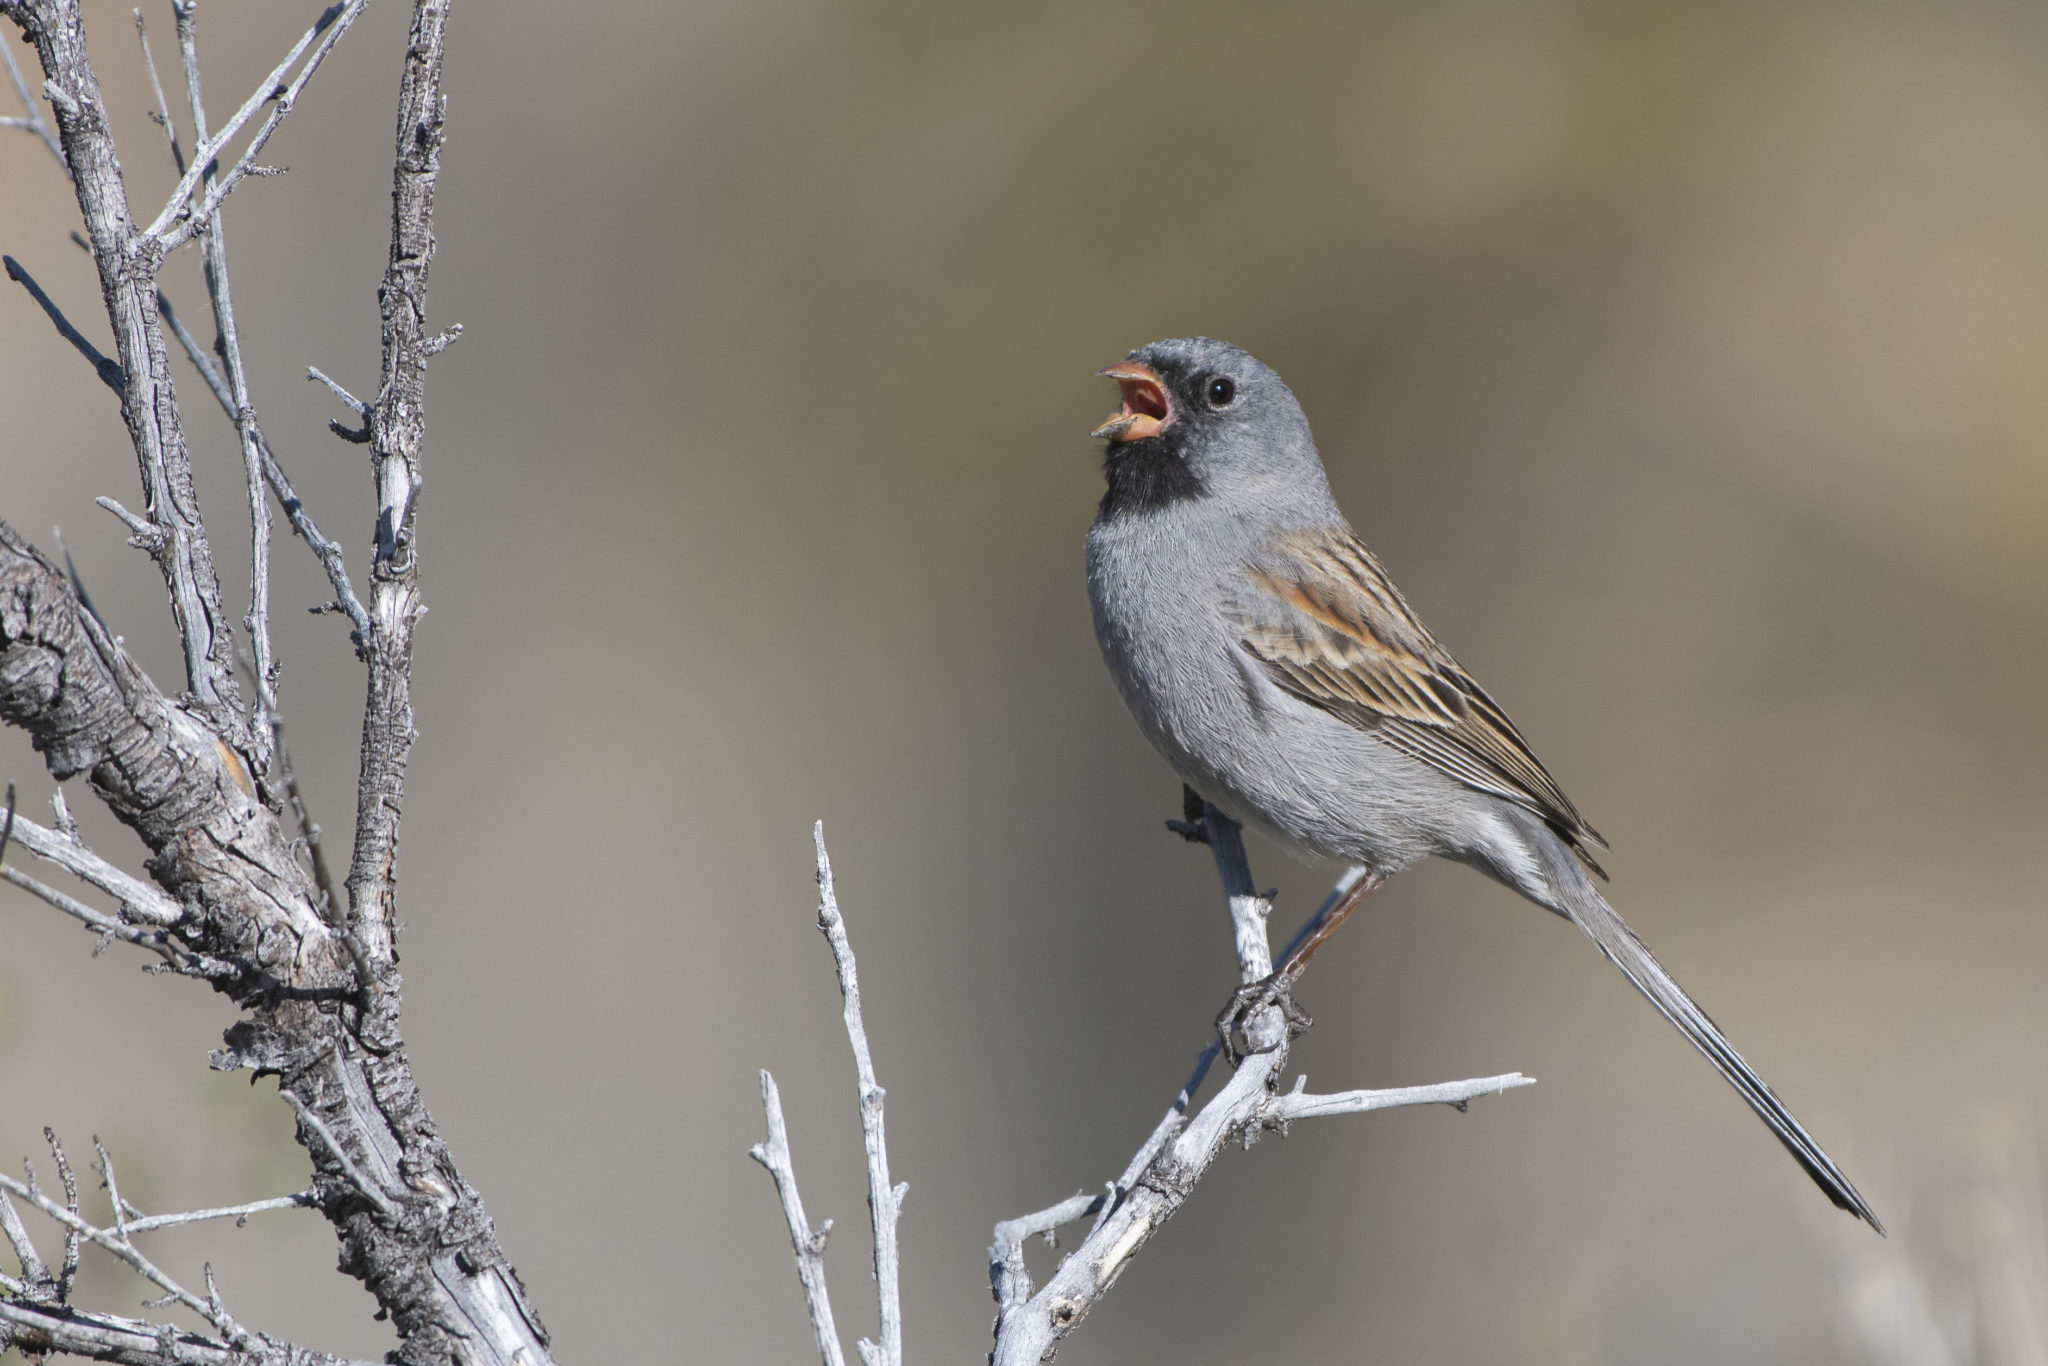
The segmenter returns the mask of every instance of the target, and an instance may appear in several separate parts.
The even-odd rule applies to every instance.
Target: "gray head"
[[[1131,352],[1124,361],[1099,372],[1118,381],[1124,399],[1120,411],[1092,434],[1108,440],[1105,456],[1106,492],[1098,515],[1102,522],[1143,515],[1190,500],[1217,497],[1234,508],[1306,523],[1338,519],[1306,419],[1292,392],[1275,372],[1236,346],[1217,340],[1200,337],[1160,341]]]

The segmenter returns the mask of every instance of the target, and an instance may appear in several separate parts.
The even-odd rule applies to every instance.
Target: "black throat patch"
[[[1144,515],[1207,494],[1207,483],[1189,468],[1172,431],[1144,440],[1109,444],[1105,454],[1106,491],[1099,506],[1098,520],[1108,522]]]

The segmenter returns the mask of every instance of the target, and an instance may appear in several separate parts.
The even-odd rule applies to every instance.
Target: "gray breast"
[[[1088,539],[1088,577],[1098,641],[1117,687],[1146,737],[1184,780],[1235,818],[1263,829],[1301,852],[1340,857],[1394,869],[1440,849],[1444,796],[1438,775],[1359,730],[1281,690],[1243,649],[1220,608],[1228,590],[1216,568],[1245,562],[1238,548],[1218,545],[1236,529],[1207,524],[1185,506],[1146,517],[1097,522]]]

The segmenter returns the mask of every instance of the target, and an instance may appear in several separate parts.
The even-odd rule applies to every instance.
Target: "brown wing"
[[[1264,665],[1280,687],[1466,784],[1526,807],[1549,823],[1594,871],[1601,872],[1586,846],[1606,842],[1580,815],[1504,712],[1434,639],[1402,598],[1371,553],[1348,531],[1290,534],[1276,539],[1246,577],[1244,589],[1227,608],[1242,633],[1241,646]]]

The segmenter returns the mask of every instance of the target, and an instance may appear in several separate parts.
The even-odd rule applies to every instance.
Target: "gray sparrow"
[[[1252,1000],[1242,993],[1218,1024],[1230,1046],[1233,1016],[1262,1001],[1281,1003],[1309,956],[1366,894],[1400,869],[1430,854],[1466,863],[1573,923],[1721,1073],[1836,1205],[1883,1230],[1857,1189],[1600,894],[1593,849],[1606,847],[1503,711],[1424,626],[1337,508],[1301,405],[1276,373],[1237,347],[1209,338],[1158,341],[1102,372],[1121,386],[1122,408],[1093,434],[1106,440],[1106,490],[1087,540],[1088,581],[1099,645],[1120,692],[1143,732],[1194,793],[1234,820],[1261,828],[1300,852],[1349,860],[1365,873]]]

